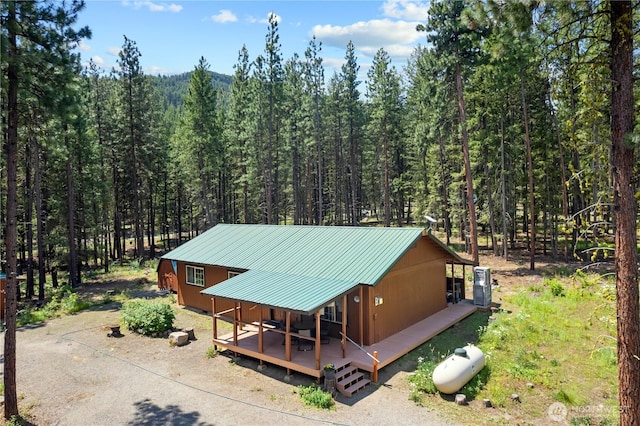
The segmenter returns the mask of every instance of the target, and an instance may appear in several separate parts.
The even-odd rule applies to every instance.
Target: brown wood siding
[[[177,277],[173,269],[171,260],[166,259],[162,259],[158,266],[158,286],[160,289],[169,290],[178,293],[178,284]]]
[[[211,266],[205,266],[194,264],[187,264],[191,266],[203,267],[205,272],[205,287],[186,284],[186,267],[187,263],[182,262],[178,262],[177,270],[178,274],[179,289],[178,294],[178,304],[207,312],[211,312],[211,297],[200,294],[201,291],[216,284],[228,279],[228,273],[226,268]],[[232,308],[234,304],[231,302],[227,303],[221,300],[221,305],[216,308],[220,311]]]
[[[178,271],[177,282],[179,283],[178,298],[178,304],[207,312],[211,312],[212,306],[211,297],[200,293],[203,290],[228,279],[228,269],[215,266],[207,266],[178,262]],[[205,286],[203,287],[192,285],[186,283],[186,265],[199,267],[203,267],[205,272]],[[242,321],[247,322],[259,321],[261,316],[261,310],[258,305],[246,303],[241,303],[241,313]],[[234,308],[234,301],[219,298],[216,302],[216,308],[218,312],[225,311]],[[229,312],[226,316],[233,317],[233,312]]]
[[[369,323],[365,325],[365,345],[372,345],[447,307],[446,298],[446,262],[448,258],[443,251],[427,238],[423,237],[419,239],[415,246],[406,253],[375,287],[370,287],[366,299],[368,311],[367,318]],[[375,297],[381,297],[383,303],[375,306]]]

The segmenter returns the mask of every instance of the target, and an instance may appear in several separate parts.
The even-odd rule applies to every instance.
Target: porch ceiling
[[[358,282],[318,277],[312,277],[259,270],[250,270],[203,290],[201,294],[252,303],[306,313],[314,312],[357,286]]]

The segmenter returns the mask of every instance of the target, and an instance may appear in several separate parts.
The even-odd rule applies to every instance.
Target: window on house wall
[[[232,278],[238,275],[240,275],[240,272],[230,271],[228,271],[228,279]]]
[[[204,274],[204,268],[188,265],[186,265],[186,280],[187,284],[197,286],[204,287],[205,283]]]
[[[321,314],[321,318],[325,320],[337,323],[342,323],[342,311],[343,313],[342,304],[342,297],[328,305],[323,308],[323,312]]]

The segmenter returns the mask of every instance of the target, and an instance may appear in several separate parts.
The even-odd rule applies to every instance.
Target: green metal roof
[[[320,226],[243,225],[219,224],[161,257],[161,258],[206,265],[213,265],[236,269],[257,270],[309,277],[332,279],[371,285],[375,285],[406,251],[411,248],[424,230],[420,228],[379,228]]]
[[[203,290],[203,294],[303,312],[313,312],[359,285],[375,285],[416,242],[423,234],[423,228],[378,228],[322,226],[241,225],[220,224],[166,254],[161,258],[201,265],[211,265],[248,271]],[[460,259],[457,255],[428,233],[452,259]]]
[[[201,292],[203,294],[270,306],[290,310],[308,313],[315,312],[330,301],[337,298],[355,287],[359,283],[332,279],[309,277],[257,270],[250,270],[206,289]]]

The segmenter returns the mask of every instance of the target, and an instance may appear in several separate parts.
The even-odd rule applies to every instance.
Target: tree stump
[[[335,398],[336,392],[336,379],[334,375],[333,378],[326,378],[325,376],[324,385],[324,390],[327,392],[331,393],[332,397]]]
[[[120,331],[120,325],[110,325],[109,327],[111,330],[111,332],[106,336],[111,337],[121,337],[122,335]]]
[[[196,339],[193,326],[188,328],[185,328],[184,331],[188,336],[188,340],[196,340]]]
[[[467,400],[466,395],[462,394],[456,394],[455,397],[455,403],[458,405],[466,405],[468,404]]]

